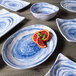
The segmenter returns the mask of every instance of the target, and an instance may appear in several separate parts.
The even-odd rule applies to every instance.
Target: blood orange
[[[38,46],[42,48],[45,48],[46,46],[44,43],[44,42],[49,40],[50,38],[50,34],[48,30],[44,29],[39,31],[38,31],[33,34],[32,39],[33,42],[37,43]]]
[[[43,41],[48,41],[50,38],[50,34],[48,30],[44,29],[42,31],[41,29],[39,33],[46,36],[45,37],[44,39],[42,38]]]
[[[32,41],[36,43],[37,35],[39,31],[38,31],[34,33],[32,37]]]
[[[45,48],[46,46],[43,41],[43,39],[42,41],[40,36],[38,36],[36,40],[37,45],[42,48]]]

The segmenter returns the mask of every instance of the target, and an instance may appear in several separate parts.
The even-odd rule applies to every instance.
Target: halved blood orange
[[[34,33],[32,37],[32,41],[36,43],[37,35],[39,31],[38,31]]]
[[[50,38],[50,34],[48,30],[44,29],[42,31],[41,29],[39,33],[44,34],[45,34],[45,39],[42,41],[48,41]]]
[[[33,42],[37,43],[38,46],[42,48],[45,48],[46,46],[44,43],[44,42],[49,40],[50,38],[50,34],[48,30],[44,29],[39,31],[38,31],[33,34],[32,39]]]
[[[43,41],[43,39],[42,41],[40,36],[38,36],[36,40],[37,45],[42,48],[45,48],[46,46]]]

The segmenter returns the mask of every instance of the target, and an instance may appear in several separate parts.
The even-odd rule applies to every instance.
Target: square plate
[[[11,10],[16,11],[17,11],[29,5],[31,3],[21,0],[0,0],[0,5]]]
[[[1,37],[10,30],[14,27],[24,19],[24,17],[22,17],[16,14],[10,12],[4,9],[0,10],[0,37]]]
[[[62,54],[60,53],[57,58],[51,69],[49,71],[45,76],[76,76],[76,63],[72,61],[66,57]]]

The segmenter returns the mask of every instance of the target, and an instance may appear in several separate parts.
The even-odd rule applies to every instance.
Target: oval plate
[[[7,64],[12,67],[16,69],[26,69],[34,67],[40,64],[46,60],[53,52],[57,44],[57,37],[54,31],[50,28],[44,25],[32,25],[27,27],[26,27],[23,29],[17,32],[7,39],[5,43],[4,44],[3,49],[2,47],[2,51],[1,54],[2,52],[2,57],[6,64]],[[37,44],[32,41],[32,35],[37,31],[41,30],[43,29],[47,29],[50,33],[52,37],[47,43],[47,47],[45,48],[41,48],[37,46]]]

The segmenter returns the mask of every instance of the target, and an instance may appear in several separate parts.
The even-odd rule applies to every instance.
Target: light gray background
[[[1,57],[1,54],[0,57],[0,76],[44,76],[46,74],[53,64],[58,54],[59,53],[63,53],[63,54],[71,59],[76,62],[76,44],[74,43],[67,42],[62,36],[59,31],[56,24],[56,18],[60,18],[67,19],[76,18],[76,14],[74,13],[69,12],[65,10],[60,6],[60,1],[62,0],[25,0],[31,2],[31,4],[38,2],[46,2],[56,5],[60,8],[60,10],[56,16],[52,19],[48,21],[43,21],[39,20],[34,17],[33,16],[30,12],[30,6],[26,8],[25,8],[22,10],[18,12],[13,12],[15,13],[16,13],[22,16],[26,17],[26,18],[23,22],[19,24],[14,28],[10,31],[4,36],[1,38],[0,39],[0,52],[1,50],[1,49],[3,45],[3,44],[7,38],[11,36],[11,35],[19,30],[24,27],[35,24],[43,24],[48,26],[53,29],[56,33],[58,37],[58,43],[56,48],[54,52],[45,62],[38,66],[34,68],[26,70],[17,70],[12,68],[5,64]],[[0,6],[0,9],[4,8]],[[11,10],[6,9],[9,11]],[[12,12],[14,11],[10,11]]]

